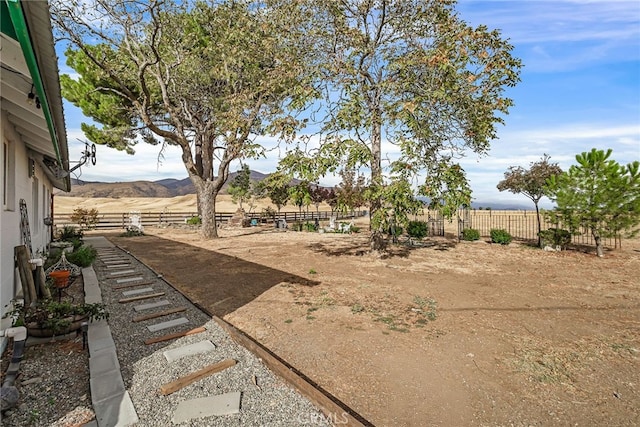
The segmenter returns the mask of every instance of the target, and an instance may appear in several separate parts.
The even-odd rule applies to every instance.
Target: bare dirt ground
[[[603,259],[581,251],[546,252],[520,244],[501,246],[484,242],[459,243],[451,239],[430,239],[425,247],[396,246],[387,258],[369,253],[366,232],[353,235],[283,232],[269,228],[221,229],[222,238],[203,242],[195,231],[169,228],[145,230],[146,237],[124,238],[115,233],[106,236],[144,261],[197,303],[246,331],[377,426],[474,425],[640,425],[640,240],[626,241],[622,250],[608,251]]]

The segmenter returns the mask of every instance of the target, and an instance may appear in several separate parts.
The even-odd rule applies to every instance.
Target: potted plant
[[[49,277],[53,280],[55,288],[66,288],[69,282],[70,272],[69,270],[56,270],[49,273]]]
[[[60,302],[51,299],[38,301],[35,305],[27,307],[21,302],[13,300],[13,309],[6,313],[3,318],[9,317],[13,319],[13,326],[26,326],[29,336],[40,337],[48,337],[58,335],[63,335],[80,329],[83,322],[105,319],[110,315],[106,312],[104,304],[99,303],[87,304],[89,303],[75,304],[66,301]]]

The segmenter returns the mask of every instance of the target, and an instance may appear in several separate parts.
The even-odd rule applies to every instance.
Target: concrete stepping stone
[[[241,394],[240,392],[232,392],[230,393],[183,401],[179,403],[172,420],[173,424],[177,424],[194,419],[217,415],[218,416],[239,413]]]
[[[145,282],[133,283],[126,284],[120,285],[113,285],[111,288],[114,290],[119,290],[136,287],[143,286],[152,285],[156,282],[152,281],[143,281]]]
[[[148,288],[143,288],[139,289],[126,291],[122,292],[122,295],[125,296],[131,296],[145,293],[154,291],[154,289],[150,287],[146,287]]]
[[[180,347],[175,349],[164,351],[163,354],[169,363],[170,362],[177,360],[181,358],[198,354],[204,353],[210,351],[215,350],[215,345],[209,340],[205,340]]]
[[[119,276],[124,275],[130,273],[136,273],[136,271],[132,269],[128,269],[130,270],[126,270],[110,272],[110,276]]]
[[[119,262],[115,263],[105,263],[105,267],[106,269],[121,268],[131,268],[133,267],[131,263]]]
[[[114,261],[119,261],[128,259],[120,255],[110,255],[108,256],[100,256],[100,258],[103,262]]]
[[[116,279],[116,283],[125,283],[132,282],[140,280],[144,279],[143,278],[142,276],[133,276],[135,277],[130,277],[126,278]]]
[[[147,303],[136,306],[133,307],[136,312],[157,308],[169,305],[171,304],[169,301],[165,300],[161,300],[156,302],[151,303]]]
[[[187,318],[182,317],[167,321],[152,325],[147,326],[147,329],[151,332],[155,332],[188,323],[189,321]]]

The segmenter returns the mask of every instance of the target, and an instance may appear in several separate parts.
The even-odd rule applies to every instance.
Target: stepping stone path
[[[271,375],[258,360],[245,356],[246,350],[229,350],[229,337],[219,332],[216,324],[162,278],[125,251],[115,247],[103,237],[92,237],[84,239],[98,251],[98,259],[84,278],[91,277],[96,285],[86,295],[97,302],[106,302],[111,313],[110,319],[91,323],[88,332],[91,392],[96,421],[86,427],[108,427],[141,425],[167,425],[187,422],[191,425],[210,425],[203,417],[229,417],[240,412],[240,417],[230,421],[235,425],[250,413],[249,420],[267,413],[271,418],[277,400],[265,400],[262,396],[264,389],[259,385]],[[157,375],[136,365],[147,358],[161,364]],[[218,386],[211,388],[210,384],[215,383],[214,375],[225,375],[224,381],[234,381],[232,386],[223,391]],[[221,390],[216,393],[205,397],[186,388],[193,384],[199,390]],[[264,383],[271,384],[278,397],[283,383],[274,379]],[[168,395],[174,393],[170,399],[157,402],[161,406],[166,406],[162,414],[157,413],[159,407],[148,404],[155,399],[169,399]],[[292,413],[285,408],[280,415],[280,424],[291,417]],[[144,372],[142,383],[134,381],[138,368]],[[310,413],[306,419],[322,419],[319,412]],[[153,384],[155,393],[148,395],[147,384]],[[184,337],[182,345],[176,346],[174,340]],[[160,424],[155,421],[158,416],[167,418]],[[210,381],[209,388],[198,381]],[[110,327],[122,334],[112,335]],[[198,340],[198,333],[207,336]],[[143,415],[138,417],[137,408]],[[249,425],[261,425],[255,422]]]
[[[98,258],[108,272],[107,280],[116,282],[111,285],[111,289],[116,290],[145,285],[146,287],[122,291],[121,296],[131,298],[119,299],[120,304],[149,297],[154,298],[164,294],[157,291],[152,285],[158,282],[146,281],[144,277],[125,253],[118,249],[98,248]],[[178,423],[189,420],[208,416],[233,414],[240,411],[241,392],[234,392],[204,398],[181,401],[174,414],[173,423]],[[132,322],[155,320],[152,324],[146,325],[146,329],[152,333],[170,329],[190,323],[189,319],[185,317],[180,317],[168,320],[159,320],[163,317],[183,311],[185,307],[174,307],[172,303],[166,299],[134,305],[133,312],[147,312],[162,308],[167,309],[161,312],[154,312],[147,316],[132,317]],[[105,384],[98,384],[98,380],[105,380],[107,376],[113,374],[112,370],[121,370],[114,350],[91,357],[96,362],[103,366],[102,370],[96,372],[99,376],[96,381],[92,381],[92,392],[100,396],[105,394],[105,387],[109,392],[109,387],[119,391],[123,386],[121,374],[116,380],[109,381]],[[193,344],[187,345],[163,352],[168,363],[187,357],[215,350],[216,345],[207,339]],[[113,409],[109,408],[109,415],[113,417]],[[118,408],[120,416],[122,416],[122,409]],[[125,419],[123,425],[127,425]],[[97,419],[101,418],[96,414]],[[98,425],[103,425],[104,421]]]

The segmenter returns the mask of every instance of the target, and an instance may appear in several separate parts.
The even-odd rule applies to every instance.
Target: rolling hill
[[[138,198],[143,197],[173,197],[191,194],[195,194],[195,189],[189,178],[183,179],[164,179],[156,181],[147,181],[117,182],[112,183],[91,181],[85,181],[74,179],[71,180],[71,192],[67,193],[60,193],[60,195],[71,197],[90,197],[113,198],[134,197]],[[254,171],[250,171],[250,179],[256,181],[260,181],[269,175]],[[220,194],[226,194],[226,188],[228,183],[236,176],[236,172],[232,172]]]

